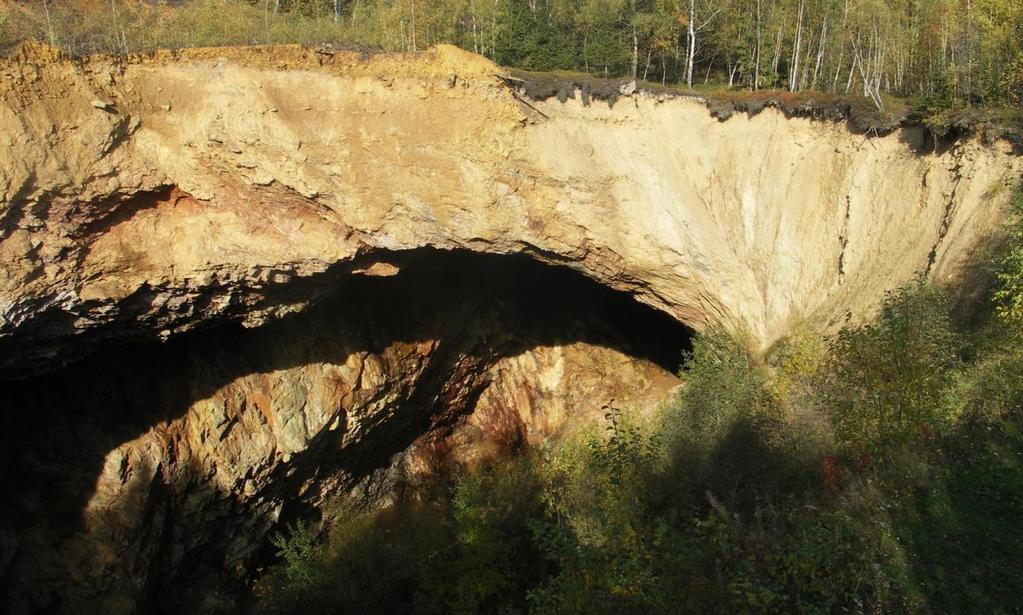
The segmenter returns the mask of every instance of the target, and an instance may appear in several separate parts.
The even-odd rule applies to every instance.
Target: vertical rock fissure
[[[851,196],[847,194],[845,198],[845,211],[842,228],[839,236],[840,246],[840,250],[838,260],[838,285],[844,284],[846,274],[845,265],[846,252],[849,241],[849,230],[851,211]]]
[[[924,271],[924,277],[929,276],[937,259],[938,252],[949,230],[957,209],[958,202],[957,197],[959,186],[962,180],[962,150],[957,153],[956,159],[952,171],[954,178],[948,199],[945,203],[943,215],[936,240],[928,254],[926,265]]]

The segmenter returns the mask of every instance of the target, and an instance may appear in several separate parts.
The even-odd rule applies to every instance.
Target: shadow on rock
[[[692,332],[669,317],[567,269],[542,265],[524,257],[496,257],[422,250],[399,254],[381,275],[334,276],[332,291],[304,310],[251,330],[232,325],[185,335],[171,341],[110,348],[61,371],[5,384],[6,409],[0,414],[0,493],[8,506],[0,534],[0,608],[6,612],[214,612],[231,608],[267,553],[265,535],[293,519],[315,517],[319,504],[385,468],[421,435],[450,425],[471,410],[489,383],[487,368],[497,360],[543,346],[581,343],[610,348],[675,373]],[[391,487],[383,476],[377,494]]]

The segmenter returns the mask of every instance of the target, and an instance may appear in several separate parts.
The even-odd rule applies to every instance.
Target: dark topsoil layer
[[[853,133],[874,136],[883,136],[901,128],[921,127],[931,138],[926,142],[938,149],[963,137],[976,135],[988,142],[1007,139],[1018,153],[1023,153],[1023,129],[980,108],[965,108],[932,113],[899,100],[882,112],[869,98],[818,92],[791,92],[772,90],[701,93],[650,82],[636,81],[634,91],[656,96],[692,98],[705,104],[712,116],[723,122],[739,112],[754,116],[769,107],[777,109],[789,117],[801,117],[834,122],[846,122]],[[613,106],[620,98],[633,95],[625,93],[632,80],[625,78],[606,79],[564,72],[539,73],[513,69],[501,78],[521,96],[538,102],[557,97],[561,102],[576,98],[577,90],[583,104],[588,106],[592,100],[601,100]]]

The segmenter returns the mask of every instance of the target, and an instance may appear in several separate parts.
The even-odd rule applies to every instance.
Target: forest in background
[[[74,54],[143,52],[159,48],[288,43],[348,45],[388,51],[420,51],[438,43],[450,43],[486,56],[503,65],[536,71],[569,70],[607,77],[623,77],[700,87],[826,91],[868,97],[881,109],[887,96],[920,99],[932,110],[967,105],[1018,107],[1023,104],[1023,2],[1016,0],[66,0],[31,0],[0,3],[0,47],[29,36],[55,44]]]

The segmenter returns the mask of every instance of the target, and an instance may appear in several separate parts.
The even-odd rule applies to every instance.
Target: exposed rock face
[[[875,139],[852,134],[842,125],[787,118],[774,111],[718,121],[699,103],[632,92],[615,105],[528,101],[511,93],[490,62],[447,47],[413,57],[326,55],[294,48],[197,50],[144,58],[67,61],[44,49],[26,48],[18,60],[0,62],[0,371],[5,381],[0,488],[10,516],[0,525],[0,610],[90,612],[209,611],[233,603],[233,590],[248,582],[268,530],[296,517],[314,515],[333,497],[351,489],[379,501],[453,463],[472,464],[557,433],[569,417],[590,416],[613,398],[619,406],[647,406],[669,389],[688,330],[716,322],[747,329],[765,346],[802,318],[827,327],[875,307],[883,292],[923,274],[942,283],[959,279],[978,244],[998,231],[1004,200],[1023,167],[1006,144],[963,140],[934,152],[918,128]]]
[[[0,264],[0,329],[4,367],[38,369],[87,349],[89,340],[140,334],[168,336],[214,317],[231,316],[254,322],[302,298],[287,292],[288,283],[361,255],[430,246],[493,253],[528,253],[543,261],[565,263],[606,285],[621,289],[695,327],[718,320],[746,326],[766,346],[799,318],[828,323],[869,310],[883,291],[924,273],[943,282],[956,274],[976,243],[997,227],[1000,205],[1023,166],[1006,145],[961,141],[944,151],[918,154],[927,141],[919,128],[873,139],[851,134],[842,125],[787,118],[773,110],[720,122],[696,102],[636,95],[617,104],[519,103],[496,74],[500,69],[480,58],[444,46],[416,57],[327,55],[292,48],[199,50],[128,60],[55,61],[40,52],[0,65]],[[92,100],[109,101],[109,108],[96,109]]]

